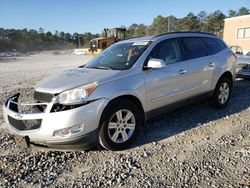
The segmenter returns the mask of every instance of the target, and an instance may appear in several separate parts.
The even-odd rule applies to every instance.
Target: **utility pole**
[[[80,42],[80,35],[78,33],[78,47],[79,49],[81,45]]]
[[[170,17],[168,17],[168,33],[170,33],[170,21],[171,23]]]

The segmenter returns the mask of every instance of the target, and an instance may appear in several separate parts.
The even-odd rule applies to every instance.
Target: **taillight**
[[[238,58],[236,54],[237,53],[233,53],[233,56],[237,59]]]

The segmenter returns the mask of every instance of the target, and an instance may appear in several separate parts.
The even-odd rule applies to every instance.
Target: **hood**
[[[35,90],[40,92],[44,92],[48,93],[57,94],[62,92],[68,90],[88,84],[96,81],[100,83],[100,82],[105,81],[109,79],[111,79],[116,75],[120,73],[122,71],[112,70],[93,69],[85,68],[79,68],[77,69],[71,70],[63,72],[55,76],[50,77],[41,81],[35,86]]]

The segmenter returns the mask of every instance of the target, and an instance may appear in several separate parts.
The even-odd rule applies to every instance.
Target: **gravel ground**
[[[82,151],[68,152],[31,149],[25,150],[15,145],[12,138],[5,129],[2,116],[0,116],[0,187],[7,187],[123,187],[250,187],[250,81],[237,80],[230,105],[225,109],[217,111],[210,108],[204,100],[152,120],[142,129],[138,139],[130,149],[118,152],[107,151],[97,148],[87,152]],[[4,102],[5,97],[19,90],[22,95],[22,100],[29,100],[32,93],[32,85],[43,77],[60,71],[78,66],[91,57],[85,56],[53,56],[40,55],[18,60],[13,63],[0,62],[0,102]]]

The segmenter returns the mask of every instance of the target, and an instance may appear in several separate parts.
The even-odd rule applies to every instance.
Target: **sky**
[[[127,27],[134,23],[150,25],[155,17],[159,15],[166,16],[173,15],[179,18],[186,16],[190,11],[196,14],[203,10],[210,13],[216,10],[220,10],[227,15],[229,9],[237,10],[241,7],[245,7],[250,8],[250,0],[170,0],[125,0],[127,1],[117,0],[65,0],[0,0],[0,28],[11,29],[21,29],[25,28],[38,30],[41,26],[46,32],[50,31],[54,32],[56,30],[72,33],[76,32],[81,33],[87,32],[100,33],[104,28],[115,27],[123,25]]]

